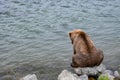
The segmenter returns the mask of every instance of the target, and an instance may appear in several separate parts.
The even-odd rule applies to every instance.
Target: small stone
[[[38,80],[35,74],[30,74],[20,79],[21,80]]]
[[[108,74],[113,75],[113,72],[110,70],[106,70],[102,73],[104,74]]]
[[[98,79],[99,80],[114,80],[115,77],[109,74],[101,74]]]
[[[15,80],[15,78],[14,77],[10,75],[7,75],[2,77],[1,76],[0,80]]]
[[[98,80],[109,80],[109,78],[107,74],[101,74],[98,78]]]
[[[100,72],[104,72],[106,69],[105,65],[101,64],[97,67],[96,66],[96,70],[98,70]]]
[[[120,77],[120,73],[119,75],[118,71],[114,71],[114,76],[116,77]]]
[[[88,76],[86,75],[81,75],[80,78],[82,80],[88,80]]]
[[[114,80],[115,77],[111,75],[108,75],[109,79],[110,80]]]

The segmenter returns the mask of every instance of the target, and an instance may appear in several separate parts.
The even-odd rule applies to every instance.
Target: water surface
[[[120,1],[118,0],[0,0],[0,78],[1,80],[5,80],[6,76],[8,79],[9,77],[15,80],[19,79],[21,77],[31,73],[35,73],[37,76],[39,80],[55,80],[57,79],[57,75],[64,69],[70,69],[71,57],[73,53],[71,42],[68,35],[68,32],[75,29],[82,29],[87,33],[88,33],[94,42],[97,47],[103,50],[105,57],[103,63],[104,63],[112,69],[117,69],[120,65],[120,10]]]

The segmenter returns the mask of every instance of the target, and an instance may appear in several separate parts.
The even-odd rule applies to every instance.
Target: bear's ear
[[[69,36],[71,40],[72,45],[73,43],[72,34],[73,33],[69,32]]]
[[[83,31],[78,31],[77,33],[80,37],[85,38],[86,37],[86,33]]]
[[[69,36],[71,37],[71,32],[69,32]]]
[[[81,33],[80,30],[79,32],[78,30],[77,33],[80,37]]]

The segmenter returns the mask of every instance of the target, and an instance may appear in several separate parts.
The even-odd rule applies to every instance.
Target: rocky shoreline
[[[120,75],[118,71],[114,71],[106,69],[106,66],[102,64],[100,65],[99,66],[90,68],[91,67],[83,68],[74,68],[74,72],[66,70],[66,69],[61,72],[58,76],[58,79],[56,80],[120,80]],[[36,75],[34,74],[30,74],[20,79],[21,80],[38,80]]]
[[[106,69],[105,65],[101,64],[101,65],[96,67],[90,68],[91,67],[83,68],[78,68],[74,69],[75,71],[75,73],[73,73],[67,70],[63,70],[60,74],[59,73],[58,80],[120,80],[120,73],[119,75],[118,71],[113,71]]]

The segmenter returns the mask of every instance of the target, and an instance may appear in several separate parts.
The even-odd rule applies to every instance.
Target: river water
[[[16,80],[23,76],[35,73],[37,76],[39,80],[56,80],[59,73],[64,69],[70,69],[71,57],[73,53],[71,42],[68,35],[68,32],[75,29],[83,29],[91,38],[95,44],[97,48],[99,48],[103,50],[105,58],[104,59],[103,63],[112,69],[118,69],[120,66],[120,0],[0,0],[0,80],[4,80],[7,78],[13,79],[11,80]]]

